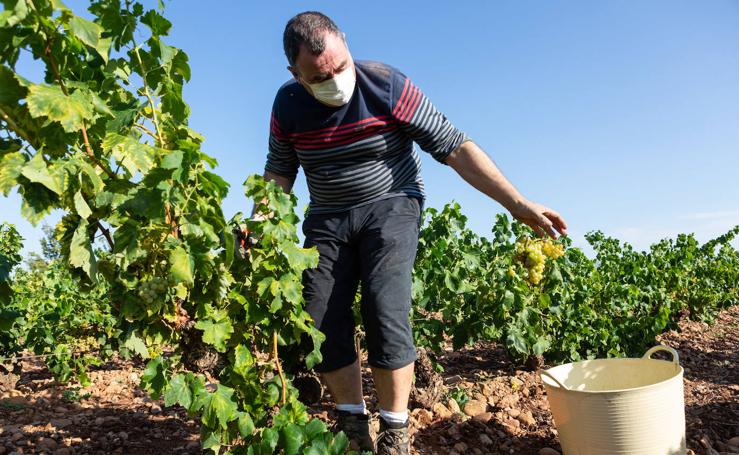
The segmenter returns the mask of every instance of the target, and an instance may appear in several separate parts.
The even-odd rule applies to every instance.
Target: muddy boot
[[[350,442],[349,449],[359,451],[369,451],[374,453],[374,446],[370,426],[370,414],[355,414],[344,411],[338,411],[337,427],[337,431],[344,431]]]
[[[376,443],[376,455],[410,455],[410,438],[408,428],[408,420],[403,424],[391,423],[387,423],[384,419],[380,418],[380,431]]]

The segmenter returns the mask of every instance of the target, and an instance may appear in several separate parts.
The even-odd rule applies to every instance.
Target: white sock
[[[366,404],[364,400],[358,404],[354,404],[340,403],[336,404],[336,409],[340,411],[344,411],[349,412],[353,414],[367,414]]]
[[[404,424],[408,419],[408,410],[397,412],[387,411],[383,409],[379,410],[380,417],[382,417],[386,422],[391,423]]]

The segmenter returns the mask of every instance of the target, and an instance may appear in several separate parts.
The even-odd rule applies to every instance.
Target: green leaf
[[[102,145],[103,149],[110,152],[117,161],[119,162],[133,175],[140,171],[143,175],[149,172],[154,164],[154,157],[158,153],[156,148],[140,142],[139,140],[130,136],[125,136],[112,132],[108,132],[103,140]]]
[[[302,287],[300,282],[296,280],[293,276],[289,275],[284,275],[279,279],[280,291],[283,297],[289,302],[295,305],[299,305],[302,300]]]
[[[541,336],[537,341],[532,347],[532,351],[534,355],[542,355],[549,349],[550,345],[549,340]]]
[[[41,153],[37,153],[32,159],[25,164],[21,170],[21,174],[33,182],[40,183],[50,190],[57,194],[61,194],[61,188],[59,183],[50,173]]]
[[[161,395],[161,393],[166,384],[166,379],[164,375],[164,367],[161,356],[151,360],[147,364],[141,376],[141,386],[148,392],[149,392],[153,399],[158,399]]]
[[[279,438],[279,434],[275,429],[271,428],[265,428],[262,432],[262,442],[261,447],[264,451],[264,453],[273,453],[277,445]]]
[[[133,332],[131,332],[130,336],[125,340],[124,347],[137,354],[143,359],[148,359],[149,355],[148,350],[144,341]]]
[[[218,352],[226,352],[226,343],[234,331],[231,321],[226,314],[224,318],[216,319],[206,319],[198,321],[195,326],[198,329],[203,331],[203,341],[214,346]],[[217,312],[217,317],[221,312]]]
[[[298,454],[299,450],[303,443],[304,437],[300,427],[291,422],[281,429],[281,433],[285,455],[294,455]]]
[[[191,284],[193,283],[193,263],[192,259],[186,250],[182,246],[178,246],[170,252],[169,261],[171,265],[170,268],[170,275],[175,281]]]
[[[167,35],[172,25],[171,22],[166,19],[161,15],[154,10],[149,10],[141,17],[141,22],[149,27],[151,31],[153,36],[162,36]]]
[[[78,215],[84,219],[87,219],[92,213],[81,192],[78,190],[74,196],[74,204]]]
[[[309,441],[313,439],[319,435],[327,431],[327,427],[323,421],[314,418],[307,423],[304,429],[304,432],[306,440]]]
[[[234,390],[221,384],[219,384],[215,392],[209,394],[210,398],[204,410],[202,418],[204,423],[211,427],[219,426],[225,430],[228,428],[228,423],[236,417],[238,408],[236,403],[232,398]]]
[[[251,436],[255,430],[255,426],[251,417],[248,413],[242,412],[239,417],[238,422],[238,427],[240,435],[244,438]]]
[[[242,344],[236,346],[234,353],[234,362],[233,367],[235,372],[243,377],[247,377],[249,370],[254,362],[253,357],[251,353],[247,347]]]
[[[59,87],[40,84],[31,84],[28,89],[27,103],[30,114],[35,118],[46,116],[49,120],[59,122],[66,132],[75,132],[81,130],[85,120],[93,119],[93,101],[81,90],[77,90],[69,96],[65,96]]]
[[[331,444],[330,449],[330,455],[340,455],[344,454],[349,444],[349,441],[347,437],[344,432],[339,432],[334,438]]]
[[[69,22],[70,28],[73,34],[85,44],[95,49],[107,64],[108,60],[108,54],[110,45],[112,40],[109,38],[101,39],[101,35],[103,31],[102,27],[95,23],[82,18],[78,16],[73,16]]]
[[[320,346],[325,340],[325,335],[321,332],[315,326],[311,326],[310,335],[312,339],[314,347],[312,351],[306,356],[305,360],[306,368],[311,369],[322,361],[322,356],[320,352]]]
[[[211,449],[215,455],[220,453],[221,443],[222,445],[219,435],[215,432],[210,432],[207,438],[204,439],[202,443],[202,449]]]
[[[17,178],[20,174],[25,163],[25,156],[20,152],[14,152],[3,156],[0,160],[0,191],[7,197],[11,190],[17,183]]]
[[[175,150],[168,153],[163,159],[160,167],[164,169],[175,169],[179,168],[182,164],[183,156],[183,152],[179,150]]]
[[[184,374],[178,374],[171,379],[164,394],[164,398],[165,406],[171,406],[177,403],[187,409],[192,405],[192,394],[191,390]]]
[[[510,329],[506,340],[508,345],[514,349],[517,352],[521,354],[528,354],[529,350],[526,342],[521,333],[516,329]]]
[[[70,264],[76,267],[82,268],[90,278],[96,281],[97,266],[95,257],[93,253],[89,235],[88,234],[88,222],[82,219],[78,225],[71,240],[69,258]]]

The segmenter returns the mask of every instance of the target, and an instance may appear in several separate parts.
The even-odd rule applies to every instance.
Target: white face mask
[[[338,107],[344,105],[349,102],[354,91],[356,80],[354,72],[350,65],[343,71],[337,74],[332,78],[319,83],[308,84],[315,98],[324,103],[331,106]]]

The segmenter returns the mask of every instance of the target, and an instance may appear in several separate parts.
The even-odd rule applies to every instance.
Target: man
[[[353,61],[342,33],[332,20],[318,12],[304,12],[289,20],[284,32],[284,48],[293,78],[279,89],[274,102],[270,126],[269,149],[264,176],[290,192],[300,165],[304,169],[310,194],[309,212],[303,224],[306,247],[316,246],[320,254],[319,266],[304,274],[304,294],[307,311],[327,338],[322,347],[323,361],[316,368],[337,403],[338,425],[362,450],[375,450],[379,454],[409,454],[407,407],[416,356],[409,319],[411,300],[411,279],[424,194],[419,158],[413,147],[413,141],[440,162],[451,166],[464,180],[508,209],[514,218],[532,227],[539,235],[565,234],[566,223],[555,211],[525,199],[501,173],[487,155],[462,132],[453,126],[406,76],[390,66],[378,62]],[[370,423],[363,398],[360,365],[354,346],[354,323],[352,307],[359,282],[362,290],[361,314],[366,334],[368,357],[379,401],[380,427],[375,449],[370,434]]]

